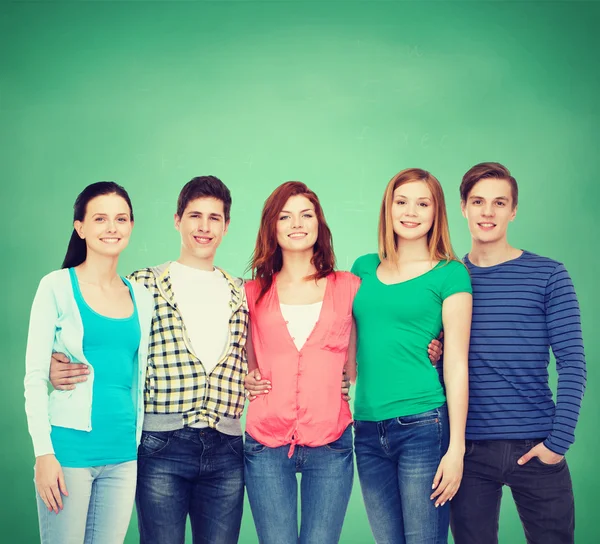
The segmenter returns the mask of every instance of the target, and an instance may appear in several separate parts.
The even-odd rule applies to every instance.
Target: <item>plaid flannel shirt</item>
[[[248,312],[242,280],[231,276],[218,268],[227,280],[231,291],[230,305],[232,313],[229,323],[228,345],[214,370],[208,376],[199,359],[194,353],[180,312],[174,299],[169,270],[170,262],[160,266],[138,270],[132,273],[129,278],[144,285],[154,297],[154,315],[151,328],[145,390],[145,412],[155,414],[167,414],[182,413],[183,425],[192,425],[199,422],[205,422],[214,429],[222,417],[240,419],[244,406],[244,380],[247,370],[246,347]]]

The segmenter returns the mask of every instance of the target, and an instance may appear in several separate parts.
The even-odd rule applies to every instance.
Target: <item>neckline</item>
[[[317,302],[306,304],[288,304],[279,302],[280,306],[286,307],[297,308],[307,308],[313,306],[322,305],[324,301],[324,299],[322,300]]]
[[[478,270],[492,270],[495,268],[511,263],[513,263],[523,258],[527,254],[530,252],[521,249],[522,253],[517,257],[489,266],[480,266],[473,263],[469,258],[468,252],[465,256],[464,261],[474,268]]]
[[[216,276],[219,271],[217,268],[213,266],[213,270],[206,270],[200,269],[181,263],[177,261],[172,261],[171,266],[175,265],[175,268],[181,271],[190,275],[201,274],[208,275],[206,276],[214,275]]]
[[[69,271],[73,280],[73,285],[80,297],[86,309],[95,315],[103,319],[115,321],[125,321],[130,320],[136,315],[136,304],[131,283],[121,276],[119,276],[123,284],[127,286],[133,305],[133,310],[130,316],[119,318],[111,317],[100,313],[93,309],[87,302],[81,291],[78,277],[75,269],[73,266]]]
[[[379,268],[382,263],[380,259],[378,264],[375,268],[375,276],[378,282],[382,285],[386,287],[390,287],[407,284],[408,283],[419,279],[423,277],[432,272],[443,265],[448,263],[451,261],[439,261],[435,266],[421,274],[412,278],[398,282],[390,283],[384,283],[379,277],[377,273]]]
[[[319,325],[325,307],[325,303],[328,299],[332,283],[331,279],[332,273],[325,277],[327,281],[322,301],[320,301],[322,305],[319,311],[319,314],[313,328],[300,349],[298,349],[290,333],[284,316],[281,310],[281,304],[278,293],[276,281],[277,279],[277,275],[274,276],[271,288],[274,290],[274,301],[276,305],[279,320],[284,326],[288,340],[291,344],[296,352],[300,354],[313,336]]]

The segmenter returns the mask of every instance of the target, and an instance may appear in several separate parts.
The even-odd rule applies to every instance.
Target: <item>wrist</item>
[[[459,455],[463,455],[464,456],[466,450],[464,441],[461,443],[450,443],[448,450],[448,453]]]

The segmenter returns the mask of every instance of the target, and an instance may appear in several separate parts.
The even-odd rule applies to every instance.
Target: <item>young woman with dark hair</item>
[[[148,340],[153,307],[152,298],[143,286],[128,281],[117,274],[118,257],[128,244],[133,225],[133,213],[129,197],[122,187],[112,182],[99,182],[86,187],[78,197],[74,207],[74,228],[62,269],[50,273],[41,280],[32,306],[26,357],[25,394],[27,419],[36,457],[35,474],[41,544],[113,544],[123,542],[129,523],[135,495],[137,446],[140,440],[144,410],[144,389]],[[52,351],[65,353],[73,362],[88,364],[89,378],[70,391],[53,391],[48,397],[48,376]]]

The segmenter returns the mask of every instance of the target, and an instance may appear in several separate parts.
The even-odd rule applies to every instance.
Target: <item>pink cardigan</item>
[[[298,351],[289,333],[280,308],[275,279],[270,289],[257,305],[259,286],[255,280],[245,284],[250,316],[250,329],[258,366],[262,377],[271,381],[272,389],[268,394],[260,395],[249,405],[246,422],[246,431],[257,441],[269,447],[277,447],[290,444],[290,457],[296,445],[321,446],[337,440],[352,421],[349,404],[341,398],[341,377],[346,361],[352,321],[352,304],[361,280],[349,272],[338,272],[329,274],[319,319],[302,349]]]

